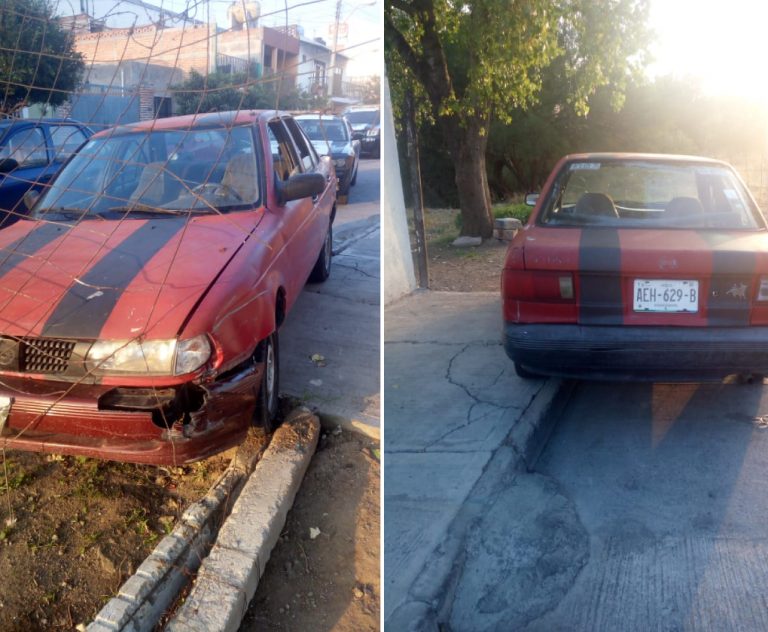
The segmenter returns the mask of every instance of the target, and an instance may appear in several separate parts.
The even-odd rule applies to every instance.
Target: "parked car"
[[[279,381],[279,329],[307,280],[320,283],[330,275],[336,180],[330,158],[319,158],[293,118],[283,113],[244,111],[169,118],[118,127],[97,134],[72,158],[34,207],[31,216],[0,232],[0,279],[5,297],[0,308],[0,444],[7,448],[74,454],[145,463],[185,463],[202,458],[242,442],[253,420],[271,430],[276,421]]]
[[[361,141],[361,152],[376,158],[380,157],[380,112],[378,107],[374,106],[359,106],[350,108],[345,111],[344,116],[349,122],[353,131],[353,139]]]
[[[334,162],[338,184],[338,196],[346,198],[351,188],[356,182],[359,163],[360,147],[360,141],[352,139],[352,131],[348,123],[344,118],[331,115],[309,114],[296,115],[297,121],[320,155],[329,155]]]
[[[551,375],[612,379],[696,380],[721,378],[730,374],[762,374],[768,372],[768,225],[747,188],[729,164],[704,158],[635,154],[586,154],[567,156],[559,162],[546,183],[527,224],[511,242],[503,268],[502,285],[505,349],[520,376]]]
[[[76,121],[68,119],[9,119],[0,121],[0,228],[7,226],[28,213],[29,209],[24,196],[28,191],[41,192],[58,172],[66,161],[93,133],[88,127]]]

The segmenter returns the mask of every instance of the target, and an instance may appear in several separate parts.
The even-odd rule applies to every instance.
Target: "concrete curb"
[[[333,255],[337,255],[341,253],[351,245],[375,231],[380,229],[379,220],[377,214],[370,217],[346,223],[334,228],[334,234]]]
[[[320,423],[316,416],[305,409],[290,417],[276,432],[269,447],[246,482],[232,510],[231,516],[220,529],[215,545],[203,562],[190,594],[165,628],[167,632],[220,632],[237,630],[252,598],[271,553],[278,539],[319,439]]]
[[[262,451],[246,456],[238,450],[227,469],[204,497],[187,508],[170,534],[165,536],[129,579],[120,588],[117,596],[109,600],[87,628],[88,632],[150,632],[176,599],[180,590],[189,580],[190,574],[196,571],[215,537],[220,523],[225,515],[228,504],[236,498]]]
[[[434,551],[409,590],[409,600],[402,603],[386,620],[384,627],[385,631],[437,632],[453,599],[453,595],[464,564],[463,556],[465,536],[474,521],[483,513],[485,504],[481,499],[491,497],[499,486],[509,485],[517,473],[532,469],[556,424],[560,413],[567,403],[575,386],[575,382],[548,379],[511,429],[502,445],[497,448],[448,529],[445,539]]]

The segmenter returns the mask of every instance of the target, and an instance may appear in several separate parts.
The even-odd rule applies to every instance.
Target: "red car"
[[[508,247],[502,278],[505,349],[520,376],[547,375],[609,379],[697,380],[722,378],[730,374],[768,374],[768,225],[747,188],[729,165],[715,160],[682,156],[631,154],[569,155],[559,162],[546,183],[530,219]]]
[[[279,380],[278,329],[308,279],[322,282],[330,273],[336,181],[332,162],[318,156],[291,116],[277,112],[244,111],[171,118],[118,127],[96,134],[68,163],[33,209],[33,215],[0,232],[0,437],[5,448],[73,454],[144,463],[183,463],[203,458],[242,442],[253,419],[269,428],[275,423]]]

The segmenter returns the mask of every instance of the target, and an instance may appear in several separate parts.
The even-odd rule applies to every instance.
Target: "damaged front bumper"
[[[178,465],[202,459],[239,444],[245,439],[250,425],[264,368],[262,363],[248,363],[210,383],[190,382],[170,387],[118,387],[100,384],[72,384],[14,376],[0,376],[0,416],[5,412],[2,403],[9,404],[4,420],[0,419],[0,445],[7,449],[75,455],[126,462],[169,465]]]

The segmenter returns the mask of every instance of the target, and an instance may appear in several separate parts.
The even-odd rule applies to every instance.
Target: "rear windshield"
[[[714,164],[649,161],[626,161],[612,160],[599,162],[580,161],[568,163],[560,173],[538,221],[543,225],[572,226],[596,225],[626,227],[753,229],[765,227],[760,213],[738,178],[730,168]]]
[[[348,142],[348,136],[346,127],[341,119],[310,119],[296,118],[297,122],[311,141]]]

